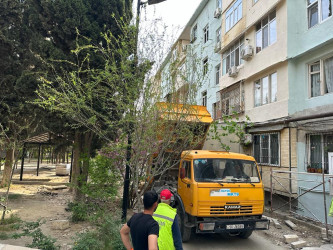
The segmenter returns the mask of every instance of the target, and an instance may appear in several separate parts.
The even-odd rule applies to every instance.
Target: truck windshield
[[[235,183],[233,182],[255,183],[260,181],[258,172],[257,167],[254,161],[241,160],[235,159],[196,159],[193,161],[194,173],[194,177],[197,182],[226,182]]]

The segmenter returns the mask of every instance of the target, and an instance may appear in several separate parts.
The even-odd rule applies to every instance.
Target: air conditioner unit
[[[245,60],[246,60],[250,59],[253,55],[253,47],[250,45],[246,45],[241,51],[241,58]]]
[[[219,8],[216,8],[214,12],[214,18],[219,18],[222,12],[223,11]]]
[[[218,41],[215,45],[214,51],[217,53],[218,52],[221,50],[221,41]]]
[[[238,71],[237,66],[233,66],[229,68],[228,71],[228,76],[231,77],[236,77],[238,73]]]
[[[252,143],[254,141],[252,139],[252,135],[250,134],[244,134],[243,141],[242,139],[243,143],[243,144],[248,145]]]

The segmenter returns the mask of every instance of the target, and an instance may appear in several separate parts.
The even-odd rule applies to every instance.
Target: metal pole
[[[74,152],[72,147],[71,158],[70,173],[69,182],[71,182],[72,172],[72,168],[73,164]]]
[[[326,238],[329,239],[328,232],[327,214],[326,199],[325,183],[325,176],[324,169],[322,166],[322,174],[323,186],[323,190],[324,206],[325,222],[326,234]]]
[[[130,175],[130,169],[129,162],[131,158],[131,139],[132,127],[130,123],[128,125],[128,141],[126,158],[126,162],[125,177],[123,191],[122,211],[122,215],[121,219],[125,222],[127,215],[128,203],[129,195]],[[138,60],[137,49],[138,44],[139,28],[140,16],[141,0],[137,0],[137,10],[136,23],[135,52],[134,50],[135,63],[137,64]]]
[[[21,182],[23,178],[23,171],[24,163],[24,159],[26,152],[26,145],[24,142],[23,147],[22,153],[21,164],[20,179]]]
[[[270,208],[271,213],[273,212],[273,208],[272,204],[273,200],[273,183],[272,185],[273,177],[273,173],[272,168],[271,166],[270,173],[271,173],[270,176],[270,192],[271,190],[270,197],[270,204],[271,210]]]
[[[37,177],[39,174],[39,168],[40,162],[41,148],[41,144],[39,144],[38,156],[37,167]]]
[[[292,191],[292,182],[291,165],[291,129],[289,126],[289,172],[290,170],[289,177],[289,213],[291,213],[292,209],[291,201]]]

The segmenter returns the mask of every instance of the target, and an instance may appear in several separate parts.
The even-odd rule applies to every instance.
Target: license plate
[[[244,224],[233,224],[231,225],[226,225],[226,229],[244,229]]]

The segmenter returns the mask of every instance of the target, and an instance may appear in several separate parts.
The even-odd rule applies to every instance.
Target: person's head
[[[173,194],[169,191],[171,190],[165,189],[161,191],[160,195],[160,199],[162,203],[165,203],[170,204],[171,199],[172,195]]]
[[[157,207],[158,195],[154,190],[150,190],[152,191],[146,191],[148,192],[144,193],[143,201],[144,205],[144,209],[148,210],[155,209]]]

